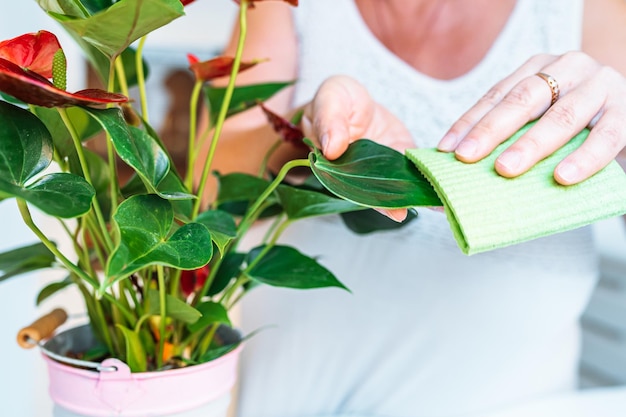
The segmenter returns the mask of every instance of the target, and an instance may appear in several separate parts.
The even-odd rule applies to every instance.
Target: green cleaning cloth
[[[583,131],[555,153],[540,162],[525,174],[512,179],[504,178],[495,172],[494,163],[497,156],[529,128],[530,123],[498,147],[486,158],[476,163],[468,164],[458,161],[452,153],[439,152],[435,149],[407,149],[407,156],[430,182],[441,200],[456,241],[463,252],[470,255],[577,228],[597,221],[626,213],[626,175],[620,166],[614,161],[592,177],[576,185],[564,186],[557,183],[552,176],[557,164],[581,144],[589,134],[588,130]]]

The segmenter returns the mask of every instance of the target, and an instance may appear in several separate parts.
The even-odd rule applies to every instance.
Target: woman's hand
[[[367,138],[402,152],[407,148],[415,146],[411,136],[402,122],[379,104],[374,101],[364,87],[352,78],[345,76],[335,76],[328,79],[321,85],[312,101],[305,106],[302,127],[306,136],[319,144],[327,158],[332,160],[341,156],[351,143],[361,138]],[[407,216],[407,209],[378,210],[395,221],[401,221]]]
[[[586,141],[575,151],[558,164],[554,173],[555,180],[564,185],[574,184],[584,180],[603,168],[626,146],[626,78],[614,69],[600,64],[582,52],[571,52],[560,56],[540,55],[533,57],[508,77],[497,84],[458,120],[452,126],[437,147],[443,151],[454,152],[459,160],[466,162],[475,162],[486,156],[527,122],[538,119],[537,123],[496,159],[495,168],[500,175],[507,177],[515,177],[527,171],[535,164],[561,147],[585,127],[590,127],[591,131]],[[549,74],[558,84],[559,92],[557,101],[551,105],[553,91],[547,81],[537,73]]]

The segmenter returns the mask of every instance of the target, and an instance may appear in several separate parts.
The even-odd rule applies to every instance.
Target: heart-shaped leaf
[[[86,182],[84,178],[68,173],[56,173],[45,175],[26,187],[14,192],[14,196],[25,200],[32,204],[44,212],[53,216],[63,218],[71,218],[81,216],[90,210],[95,191],[91,185]],[[0,191],[4,183],[0,181]]]
[[[49,132],[41,121],[31,113],[14,105],[4,102],[0,102],[0,194],[6,197],[16,197],[26,200],[46,213],[59,217],[66,218],[76,217],[85,213],[90,209],[92,199],[95,193],[92,187],[81,177],[66,173],[57,173],[44,176],[33,183],[28,184],[36,175],[40,173],[51,164],[53,150],[52,139]]]
[[[42,122],[31,113],[14,105],[4,102],[0,102],[0,178],[15,185],[22,185],[48,167],[52,161],[53,151],[53,143],[50,133]]]
[[[178,0],[130,0],[118,1],[109,7],[90,16],[86,9],[78,11],[78,8],[62,7],[60,12],[55,5],[43,0],[39,0],[40,6],[59,22],[70,33],[85,40],[110,58],[116,56],[136,40],[158,28],[163,26],[184,14],[182,3]],[[63,14],[67,11],[73,14],[73,19]],[[66,2],[58,2],[64,5]]]
[[[301,253],[293,247],[276,245],[272,247],[254,267],[248,272],[251,279],[273,286],[303,289],[307,289],[329,287],[338,287],[347,289],[330,271],[321,265],[315,260]],[[263,248],[263,246],[253,249],[248,255],[247,263],[249,264],[254,261]]]
[[[166,294],[166,316],[189,324],[197,322],[202,316],[201,312],[183,301],[169,294]],[[161,315],[160,306],[160,301],[159,292],[152,289],[148,291],[148,304],[149,308],[146,314],[157,315]]]
[[[390,148],[367,139],[361,139],[351,144],[343,155],[336,160],[330,161],[325,158],[320,150],[312,146],[314,150],[309,155],[312,171],[317,178],[328,190],[342,198],[360,205],[375,208],[405,208],[417,206],[441,206],[442,204],[433,188],[428,181],[404,155]]]
[[[113,217],[120,231],[120,243],[109,259],[106,269],[107,279],[102,282],[101,292],[117,281],[148,265],[163,265],[181,269],[194,269],[202,267],[210,261],[213,252],[211,234],[205,226],[198,223],[189,223],[182,226],[171,233],[173,226],[173,211],[171,203],[153,194],[133,196],[121,203]]]
[[[227,113],[227,117],[237,114],[255,106],[261,101],[265,101],[284,88],[293,84],[293,82],[286,82],[282,83],[266,83],[243,86],[236,87],[233,92]],[[220,109],[222,101],[223,103],[226,87],[219,87],[219,88],[207,86],[205,89],[205,95],[210,112],[210,119],[211,125],[215,125]]]

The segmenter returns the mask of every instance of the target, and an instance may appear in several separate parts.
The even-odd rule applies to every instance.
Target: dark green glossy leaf
[[[101,291],[103,291],[115,282],[146,266],[156,264],[174,267],[180,269],[194,269],[202,267],[210,261],[213,251],[211,234],[205,226],[198,223],[189,223],[177,228],[172,234],[173,222],[173,211],[171,203],[155,195],[136,195],[122,202],[113,217],[120,231],[120,242],[107,263],[106,272],[107,278],[104,282]]]
[[[184,14],[182,3],[178,0],[129,0],[119,1],[102,11],[90,16],[79,16],[77,11],[71,10],[71,15],[79,18],[70,18],[61,14],[67,10],[50,10],[50,5],[45,4],[44,0],[39,0],[40,6],[45,10],[54,12],[49,14],[53,17],[69,32],[89,43],[108,57],[115,57],[135,41],[154,30],[165,25]]]
[[[81,216],[90,210],[92,201],[95,194],[94,188],[81,177],[67,173],[56,173],[42,176],[37,181],[14,193],[15,197],[22,198],[35,206],[45,213],[62,218],[71,218]],[[0,180],[0,190],[4,184]]]
[[[50,133],[42,122],[30,112],[11,104],[4,102],[0,102],[0,179],[15,185],[22,186],[29,180],[49,166],[52,160],[53,152],[53,143]]]
[[[216,174],[219,182],[218,193],[216,203],[220,204],[228,202],[253,201],[257,199],[269,186],[270,182],[261,178],[249,174],[239,173],[232,173],[227,175],[222,175]]]
[[[285,211],[289,219],[294,220],[308,217],[349,212],[357,210],[364,210],[365,207],[331,196],[321,193],[282,185],[277,188],[277,193],[279,197],[279,202]]]
[[[352,143],[341,157],[329,162],[322,154],[320,150],[315,148],[310,154],[311,168],[316,177],[328,190],[342,198],[367,207],[388,208],[398,208],[420,206],[441,206],[442,204],[433,188],[427,180],[405,156],[390,148],[366,139],[362,139]]]
[[[346,288],[330,271],[321,265],[315,260],[301,253],[293,247],[277,245],[271,248],[267,254],[249,271],[250,278],[268,285],[280,287],[285,287],[301,289],[307,289],[327,287],[335,287]],[[249,253],[247,263],[250,264],[259,254],[263,247],[262,246],[254,249]]]
[[[179,299],[169,294],[166,294],[166,316],[189,324],[197,322],[201,318],[202,313],[190,305]],[[159,291],[152,289],[148,291],[148,307],[147,314],[160,316],[160,302]]]
[[[138,334],[122,325],[116,323],[116,327],[121,330],[124,337],[126,356],[125,361],[132,372],[145,372],[147,369],[147,358],[140,338]]]
[[[223,324],[231,326],[231,322],[228,316],[228,312],[222,304],[209,301],[198,304],[197,307],[202,316],[192,324],[188,324],[187,328],[192,334],[206,329],[213,324]]]
[[[111,109],[101,110],[89,108],[84,109],[97,120],[109,134],[116,151],[122,160],[136,171],[140,177],[156,190],[159,184],[166,176],[170,167],[167,155],[153,138],[145,132],[132,126],[127,126],[120,109]]]
[[[211,233],[214,242],[222,254],[224,250],[227,244],[235,238],[237,234],[237,227],[233,218],[231,215],[223,211],[217,210],[208,210],[198,215],[195,221],[206,226]]]
[[[43,288],[39,293],[36,300],[36,305],[38,306],[44,301],[53,295],[62,290],[74,284],[69,277],[67,277],[60,281],[50,283]]]
[[[208,296],[212,296],[217,294],[224,290],[231,281],[241,273],[241,267],[246,258],[246,254],[233,252],[228,252],[224,257],[221,263],[213,281],[207,293]]]
[[[280,83],[268,83],[240,86],[234,89],[227,113],[227,117],[231,116],[244,111],[257,105],[259,101],[265,101],[284,88],[293,84],[293,82],[284,82]],[[205,95],[210,114],[210,118],[211,126],[215,124],[223,101],[226,89],[225,87],[216,88],[216,87],[205,86]]]
[[[10,250],[0,254],[0,271],[2,271],[2,275],[0,275],[0,282],[11,277],[37,270],[51,267],[55,260],[55,256],[50,251],[42,242]]]

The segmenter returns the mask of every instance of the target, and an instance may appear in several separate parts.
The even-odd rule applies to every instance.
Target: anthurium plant
[[[341,159],[329,162],[298,128],[298,119],[287,120],[264,105],[265,100],[294,82],[237,86],[236,75],[264,61],[241,62],[247,10],[253,9],[254,0],[239,0],[240,45],[235,56],[218,56],[205,61],[189,56],[190,68],[196,79],[190,99],[190,132],[187,166],[203,164],[202,178],[193,178],[191,171],[179,173],[166,146],[152,127],[148,112],[150,101],[145,87],[148,65],[141,52],[148,34],[183,15],[190,0],[36,0],[45,13],[71,35],[107,88],[66,92],[66,59],[57,37],[49,32],[28,33],[0,43],[0,196],[6,205],[15,201],[24,221],[39,241],[0,255],[1,280],[38,269],[62,268],[68,272],[66,278],[42,288],[38,303],[72,285],[82,294],[92,330],[102,343],[100,357],[116,357],[128,363],[134,373],[203,363],[223,354],[236,346],[223,346],[215,336],[218,326],[230,326],[229,309],[258,283],[300,289],[345,286],[315,259],[277,242],[279,235],[292,221],[313,216],[341,214],[354,232],[366,232],[398,226],[371,209],[441,204],[430,187],[403,155],[368,140],[356,141]],[[262,106],[279,140],[309,149],[309,158],[287,162],[279,172],[262,171],[257,175],[212,173],[210,164],[226,118],[255,106]],[[59,219],[73,249],[66,254],[30,215],[35,208],[46,218]],[[241,251],[237,245],[258,218],[271,216],[276,220],[271,232],[250,251]],[[309,167],[312,174],[306,182],[293,187],[284,180],[293,167]],[[209,175],[217,175],[219,184],[215,201],[203,206]],[[101,155],[89,149],[89,141],[98,134],[106,136],[107,152]],[[208,132],[196,132],[198,107],[208,112]],[[212,86],[213,78],[231,76],[226,87]],[[199,156],[204,137],[211,142],[207,158]],[[132,102],[128,99],[130,87],[137,87],[141,99]],[[119,175],[121,166],[132,171],[130,178]]]

